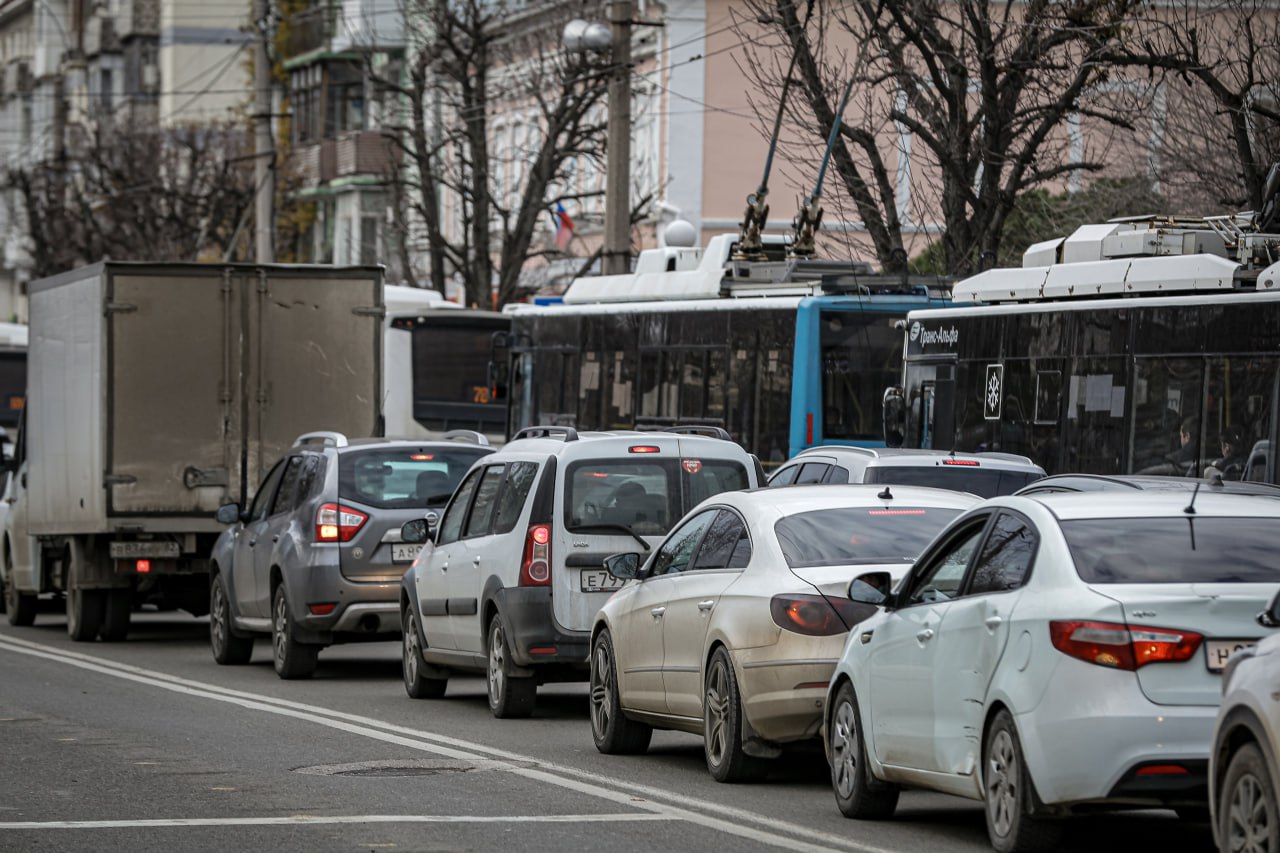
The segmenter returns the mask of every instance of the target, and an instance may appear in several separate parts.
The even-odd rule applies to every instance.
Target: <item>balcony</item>
[[[394,153],[390,142],[381,131],[351,131],[340,136],[336,141],[336,173],[340,178],[358,175],[374,175],[379,177],[388,175],[394,160]]]
[[[299,146],[295,151],[297,167],[305,189],[313,189],[330,181],[337,176],[336,165],[336,140],[322,140],[318,142]]]
[[[330,48],[340,8],[322,3],[290,16],[284,47],[286,58],[294,58],[318,50],[326,50]]]

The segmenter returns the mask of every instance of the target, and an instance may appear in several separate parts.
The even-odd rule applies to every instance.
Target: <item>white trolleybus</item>
[[[1083,226],[1069,237],[1034,245],[1025,253],[1022,268],[992,269],[955,284],[953,300],[967,306],[910,312],[905,322],[906,341],[902,385],[885,391],[885,437],[888,444],[962,451],[1002,451],[1028,455],[1051,473],[1161,473],[1278,482],[1274,452],[1280,401],[1280,236],[1274,220],[1261,226],[1253,214],[1194,220],[1154,217]]]

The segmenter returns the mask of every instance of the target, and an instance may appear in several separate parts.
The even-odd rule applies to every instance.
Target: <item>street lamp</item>
[[[563,41],[564,48],[573,52],[611,53],[611,61],[608,94],[607,151],[605,201],[605,221],[602,270],[605,275],[630,273],[630,168],[631,117],[630,64],[632,0],[610,0],[610,24],[573,20],[564,28]]]

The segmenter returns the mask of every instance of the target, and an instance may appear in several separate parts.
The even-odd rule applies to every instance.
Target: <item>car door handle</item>
[[[662,618],[666,610],[666,606],[660,606],[651,609],[651,613],[655,619]]]
[[[931,628],[926,628],[916,633],[916,639],[924,643],[933,637],[935,632]]]
[[[441,568],[442,572],[447,572],[448,566],[448,562],[445,562],[441,564]]]
[[[256,544],[257,540],[255,539],[250,539],[249,544],[248,542],[249,547],[254,547]]]
[[[479,556],[477,556],[473,558],[473,565],[477,567],[480,565],[481,560]]]
[[[271,538],[272,543],[278,543],[280,539],[280,535],[276,535]]]
[[[994,631],[1004,622],[1003,618],[997,615],[993,615],[985,619],[985,624],[988,629]]]
[[[699,602],[697,606],[699,610],[704,612],[709,611],[713,608],[715,604],[715,600],[707,600]]]
[[[860,639],[863,644],[869,644],[875,631],[865,631],[860,634]]]

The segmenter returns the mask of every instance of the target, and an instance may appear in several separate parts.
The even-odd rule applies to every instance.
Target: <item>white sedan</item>
[[[1199,493],[1063,493],[990,499],[952,523],[924,553],[897,590],[887,596],[875,590],[884,577],[863,576],[850,588],[852,598],[884,607],[852,633],[829,689],[824,730],[837,804],[847,816],[872,819],[892,816],[901,786],[922,787],[984,801],[990,841],[1000,852],[1051,847],[1062,824],[1049,819],[1070,814],[1077,806],[1169,807],[1194,820],[1207,816],[1207,767],[1223,667],[1233,652],[1256,642],[1268,632],[1254,618],[1280,586],[1280,501],[1265,497],[1208,494]]]
[[[703,736],[708,769],[718,781],[735,781],[760,772],[759,759],[777,756],[782,745],[819,736],[823,698],[849,627],[875,611],[843,597],[852,577],[870,567],[880,568],[888,579],[904,574],[909,563],[947,522],[979,501],[975,496],[931,488],[849,485],[796,487],[720,494],[697,506],[650,556],[623,553],[605,562],[613,576],[630,580],[598,612],[592,630],[590,719],[595,745],[604,753],[640,752],[647,748],[653,728],[682,730]]]

